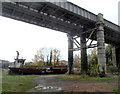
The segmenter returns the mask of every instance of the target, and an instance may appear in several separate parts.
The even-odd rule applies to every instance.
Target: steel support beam
[[[86,37],[82,34],[80,38],[81,44],[81,73],[85,73],[86,75],[88,68],[87,57],[86,44]]]
[[[112,49],[112,62],[113,66],[117,67],[116,66],[116,57],[115,46],[113,46]]]
[[[116,53],[116,61],[118,69],[120,70],[120,47],[116,47],[115,49]]]
[[[73,74],[73,50],[70,49],[73,49],[73,42],[74,41],[70,40],[74,38],[69,34],[68,35],[68,60],[69,70],[69,74]]]
[[[103,15],[99,13],[98,16],[97,29],[98,27],[97,32],[97,44],[98,48],[97,46],[98,54],[98,58],[99,72],[100,77],[101,76],[105,76],[106,72],[106,58],[105,49],[105,45],[104,32],[104,22]]]
[[[0,0],[0,17],[2,14],[2,2]]]

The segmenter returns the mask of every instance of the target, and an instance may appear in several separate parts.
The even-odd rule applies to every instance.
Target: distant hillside
[[[9,62],[8,60],[0,60],[0,68],[5,69],[9,68],[7,67],[13,64],[11,63],[13,62]]]

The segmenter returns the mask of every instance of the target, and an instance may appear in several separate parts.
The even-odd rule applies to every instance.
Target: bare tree
[[[74,61],[73,65],[75,68],[79,68],[80,66],[80,58],[79,54],[75,54],[74,57]]]
[[[52,49],[51,47],[51,49],[45,48],[40,48],[37,52],[35,56],[34,54],[34,58],[31,60],[34,62],[42,61],[44,64],[45,65],[52,65],[52,61],[54,64],[54,65],[58,65],[60,58],[60,50],[56,49],[57,48]]]
[[[53,59],[54,65],[58,65],[60,57],[60,51],[59,50],[55,48],[54,50],[53,48]]]
[[[44,54],[44,48],[39,49],[37,52],[38,57],[39,56],[40,61],[44,62],[45,55]]]
[[[39,51],[38,49],[36,54],[35,54],[33,59],[32,60],[33,62],[37,62],[40,61],[44,62],[45,55],[44,54],[44,48],[40,48]]]
[[[38,62],[39,60],[39,56],[38,55],[34,55],[34,58],[31,60],[34,62]]]

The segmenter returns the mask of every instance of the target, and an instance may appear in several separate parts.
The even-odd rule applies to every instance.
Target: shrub
[[[118,68],[114,66],[108,66],[107,68],[107,72],[110,73],[115,74],[113,73],[118,73]]]
[[[98,74],[98,66],[99,68],[98,64],[95,64],[89,63],[88,74],[91,76],[95,76],[93,77],[98,76],[99,72]]]

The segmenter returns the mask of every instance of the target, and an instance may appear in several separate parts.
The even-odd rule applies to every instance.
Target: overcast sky
[[[64,33],[63,33],[45,28],[37,26],[22,22],[18,21],[3,17],[0,16],[0,59],[12,61],[14,61],[14,57],[16,56],[16,51],[19,51],[20,53],[20,57],[26,58],[28,60],[26,61],[31,61],[31,60],[38,49],[42,47],[53,48],[59,48],[57,49],[61,50],[62,58],[63,59],[67,60],[68,45],[67,40],[67,35]],[[86,9],[91,12],[96,14],[100,13],[104,14],[104,18],[117,24],[118,24],[118,1],[120,0],[67,0],[74,3],[81,7]]]

